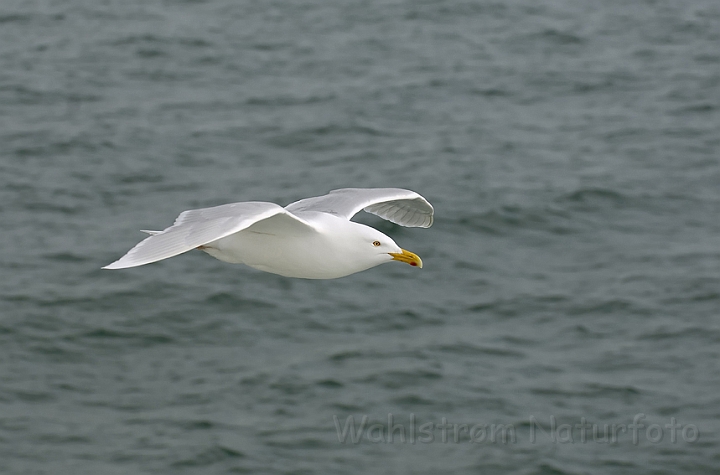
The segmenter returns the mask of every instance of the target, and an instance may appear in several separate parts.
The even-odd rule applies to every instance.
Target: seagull
[[[102,269],[120,269],[141,266],[176,256],[197,248],[224,262],[246,265],[255,269],[288,277],[311,279],[334,279],[357,273],[388,262],[397,261],[421,268],[423,264],[419,256],[401,248],[388,236],[373,228],[350,220],[360,209],[402,226],[427,228],[432,225],[434,209],[430,203],[419,194],[409,190],[393,188],[346,188],[331,191],[326,195],[302,199],[283,207],[274,203],[255,201],[231,203],[209,208],[183,211],[171,226],[162,231],[142,230],[150,236],[139,243],[119,259]]]

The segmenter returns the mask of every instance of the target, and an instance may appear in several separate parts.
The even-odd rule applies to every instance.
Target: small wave
[[[670,112],[674,115],[697,114],[706,114],[715,112],[717,109],[716,105],[708,102],[704,102],[682,107]]]
[[[58,395],[55,393],[51,393],[46,391],[34,390],[26,390],[5,388],[0,395],[0,400],[11,401],[19,401],[29,403],[46,403],[58,400]]]
[[[138,45],[170,45],[174,44],[186,47],[205,48],[214,46],[213,44],[201,38],[187,37],[164,37],[151,34],[145,34],[141,35],[131,35],[115,40],[110,43],[113,46]]]
[[[238,450],[221,445],[213,445],[172,463],[171,465],[176,468],[180,468],[195,467],[213,465],[231,459],[245,458],[245,454]]]
[[[424,406],[428,406],[436,404],[436,402],[416,394],[409,394],[407,395],[400,396],[392,399],[392,402],[401,406],[405,407]]]
[[[564,235],[576,232],[578,226],[564,210],[551,207],[523,207],[515,205],[504,205],[478,214],[462,217],[457,222],[464,227],[468,227],[482,233],[495,236],[505,235],[514,230],[527,229],[547,231],[552,234]]]
[[[498,97],[509,97],[514,94],[504,88],[500,87],[486,87],[484,88],[475,88],[468,91],[472,94],[481,96],[489,98]]]
[[[622,398],[626,399],[631,398],[635,398],[642,394],[638,388],[629,385],[621,386],[617,386],[593,383],[583,385],[580,389],[562,389],[557,387],[537,388],[529,390],[532,394],[544,396],[556,396],[564,398],[578,398],[582,399],[589,398]]]
[[[325,388],[339,388],[344,387],[344,384],[334,379],[324,379],[314,383],[318,386]]]
[[[98,102],[103,100],[103,96],[96,94],[70,92],[64,89],[51,89],[43,90],[31,87],[21,84],[12,84],[0,87],[0,91],[6,104],[35,105],[43,105],[43,106],[67,103]]]
[[[364,379],[362,383],[372,383],[377,384],[387,389],[398,389],[406,387],[420,386],[427,383],[427,381],[432,381],[442,379],[442,373],[425,369],[416,369],[414,370],[405,370],[389,371],[378,374],[372,375]]]
[[[374,127],[363,125],[358,125],[342,126],[333,124],[315,127],[298,129],[292,131],[274,135],[266,139],[268,144],[280,148],[294,149],[299,147],[311,150],[323,150],[332,148],[336,146],[338,142],[343,142],[349,136],[361,135],[375,137],[388,135],[387,133]]]
[[[620,206],[628,201],[628,197],[614,190],[602,188],[582,188],[566,194],[555,200],[560,203],[580,203],[584,204],[603,203],[608,203],[616,206]]]
[[[368,355],[366,353],[361,351],[355,350],[348,351],[343,351],[330,355],[329,360],[336,362],[340,362],[351,359],[362,358]]]
[[[562,31],[552,28],[533,34],[529,35],[529,38],[535,41],[539,40],[548,42],[557,45],[578,45],[583,44],[587,41],[582,37],[576,34]]]
[[[9,14],[5,15],[0,15],[0,24],[19,23],[29,23],[32,19],[32,15],[22,14]]]
[[[525,295],[523,296],[518,296],[512,299],[498,299],[490,301],[477,303],[467,307],[466,311],[473,313],[488,313],[505,317],[513,317],[524,314],[528,308],[536,309],[538,312],[544,309],[556,311],[560,305],[569,301],[568,297],[560,295]]]
[[[515,350],[504,348],[480,346],[462,342],[450,345],[440,345],[430,348],[432,349],[444,353],[463,355],[486,356],[517,357],[526,357],[525,353]]]
[[[567,475],[574,472],[568,472],[548,463],[542,463],[536,468],[538,469],[532,473],[538,475]]]
[[[235,310],[264,309],[276,308],[278,306],[275,304],[260,300],[247,298],[236,294],[225,292],[219,292],[211,295],[205,299],[205,303],[216,305],[223,307],[231,308]]]
[[[687,327],[689,328],[674,329],[662,328],[656,329],[650,332],[641,335],[636,339],[641,340],[660,341],[667,340],[688,339],[693,342],[702,341],[708,341],[714,343],[720,342],[720,331],[704,327]]]
[[[571,306],[567,309],[568,315],[588,315],[592,314],[609,315],[626,314],[649,316],[655,315],[657,310],[653,307],[649,307],[633,301],[625,299],[610,299],[606,300],[591,302]]]
[[[287,440],[278,440],[265,442],[267,443],[265,444],[271,447],[293,449],[312,449],[327,448],[328,444],[326,441],[315,437],[300,437],[294,436]]]
[[[272,42],[274,43],[266,42],[258,42],[252,44],[250,47],[258,51],[268,52],[273,51],[277,51],[285,49],[291,49],[294,45],[290,43],[286,42]]]
[[[63,262],[67,263],[71,262],[75,263],[84,262],[94,261],[94,259],[86,255],[82,255],[68,252],[60,252],[58,253],[45,254],[43,257],[46,259],[58,262]]]
[[[101,328],[87,331],[70,338],[73,340],[85,339],[101,341],[108,340],[130,340],[135,342],[140,346],[145,347],[160,344],[168,344],[175,343],[175,339],[167,335],[156,333],[143,332],[143,333],[123,331]]]
[[[246,105],[257,106],[290,106],[303,105],[326,102],[334,100],[337,97],[333,94],[327,94],[325,95],[311,95],[302,97],[290,96],[257,97],[251,97],[246,100]]]

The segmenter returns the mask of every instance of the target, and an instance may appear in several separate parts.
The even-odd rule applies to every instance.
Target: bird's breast
[[[289,277],[316,279],[330,279],[344,276],[367,269],[353,260],[352,256],[338,248],[337,243],[328,240],[319,233],[306,236],[284,236],[270,233],[245,230],[206,245],[205,252],[218,259],[227,262],[244,264],[259,270]]]

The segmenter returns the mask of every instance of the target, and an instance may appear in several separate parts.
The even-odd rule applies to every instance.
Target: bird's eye
[[[373,242],[373,246],[378,247],[381,245],[380,241],[377,241],[377,240]]]

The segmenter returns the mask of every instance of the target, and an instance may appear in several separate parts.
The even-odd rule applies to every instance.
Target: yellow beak
[[[392,256],[392,260],[395,260],[406,263],[412,266],[416,266],[422,269],[423,265],[421,258],[417,255],[407,250],[401,249],[401,253],[388,253]]]

